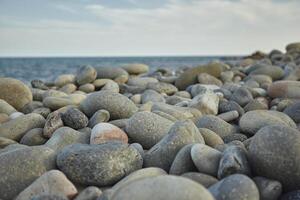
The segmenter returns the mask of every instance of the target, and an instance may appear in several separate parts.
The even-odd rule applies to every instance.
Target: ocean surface
[[[234,57],[218,56],[191,56],[189,57],[61,57],[57,58],[53,57],[45,58],[0,58],[0,77],[12,77],[24,81],[28,83],[34,79],[38,79],[46,81],[48,80],[50,81],[55,79],[59,75],[69,73],[75,73],[78,68],[83,65],[101,66],[110,67],[118,67],[124,64],[133,63],[143,63],[149,65],[152,71],[158,68],[164,67],[165,68],[170,68],[191,67],[217,60],[224,61],[224,62],[229,61],[235,60],[239,58],[238,56]]]

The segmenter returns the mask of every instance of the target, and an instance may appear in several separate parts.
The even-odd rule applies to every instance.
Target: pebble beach
[[[285,51],[273,50],[267,53],[258,51],[233,62],[213,61],[199,66],[173,69],[160,67],[152,71],[147,64],[140,63],[123,65],[119,67],[101,67],[89,65],[81,66],[76,73],[62,74],[49,81],[39,79],[27,80],[30,85],[21,80],[8,77],[0,77],[0,200],[300,200],[300,41],[286,45]]]

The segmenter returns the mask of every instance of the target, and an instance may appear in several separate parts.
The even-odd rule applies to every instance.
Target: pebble
[[[24,115],[24,113],[19,112],[15,112],[13,113],[9,116],[10,120],[12,120]]]
[[[140,88],[146,89],[147,85],[151,83],[156,83],[160,82],[155,78],[149,77],[132,77],[134,78],[130,78],[127,83],[128,85],[133,86],[142,87]]]
[[[117,78],[123,76],[127,77],[127,81],[129,76],[127,72],[123,69],[118,67],[95,67],[95,68],[97,72],[97,79],[112,79],[112,80]]]
[[[29,103],[24,106],[21,111],[26,114],[28,114],[32,112],[34,110],[38,108],[43,107],[43,103],[39,101],[33,101]]]
[[[76,130],[81,129],[87,126],[89,121],[87,117],[81,111],[76,108],[70,108],[60,116],[62,120],[64,125],[72,128]]]
[[[270,76],[273,80],[277,80],[282,78],[284,76],[284,72],[280,67],[267,64],[255,64],[257,65],[253,65],[250,73],[248,74],[251,75],[258,75],[258,74],[262,75],[266,75]]]
[[[57,112],[51,112],[47,117],[44,128],[43,129],[43,136],[46,138],[51,138],[53,132],[59,128],[64,126],[64,124],[61,118],[61,113]]]
[[[253,97],[251,93],[248,89],[244,87],[241,87],[237,89],[233,94],[230,99],[231,100],[237,102],[239,105],[243,107],[253,99]]]
[[[218,172],[219,163],[222,156],[222,153],[215,149],[208,146],[204,144],[195,144],[191,149],[191,157],[195,165],[200,173],[202,173],[210,175],[216,177]]]
[[[142,112],[138,112],[133,115],[128,121],[126,125],[126,129],[125,129],[128,135],[131,139],[133,141],[141,144],[144,148],[149,149],[157,143],[166,135],[167,135],[169,130],[173,124],[173,122],[158,115],[151,112],[144,111]]]
[[[249,148],[248,154],[250,162],[254,171],[257,175],[276,180],[281,182],[283,187],[283,191],[290,191],[298,189],[300,186],[300,168],[297,166],[300,166],[300,150],[299,146],[300,142],[300,135],[298,130],[285,126],[274,125],[270,126],[266,126],[260,129],[254,136],[251,141]]]
[[[117,192],[113,194],[111,200],[128,200],[137,199],[150,200],[154,199],[175,200],[183,200],[181,199],[190,200],[195,200],[193,199],[202,200],[212,200],[214,199],[207,189],[201,185],[189,179],[177,176],[164,175],[162,176],[153,177],[149,178],[146,178],[132,182],[120,188]]]
[[[58,168],[64,172],[71,181],[84,185],[105,186],[109,186],[117,182],[127,175],[136,170],[142,168],[143,161],[141,156],[136,149],[132,148],[125,144],[117,143],[104,143],[106,144],[97,145],[75,144],[65,148],[58,154],[57,159],[57,164]]]
[[[31,81],[31,85],[34,89],[35,88],[43,90],[48,90],[49,89],[47,85],[45,85],[45,84],[42,80],[36,79]]]
[[[93,129],[92,130],[90,140],[90,144],[100,144],[105,143],[111,141],[117,141],[125,143],[125,144],[128,143],[128,138],[125,132],[116,126],[109,123],[100,123],[96,125],[95,125]]]
[[[92,186],[90,186],[86,188],[79,193],[74,200],[96,200],[101,196],[102,192],[98,187]]]
[[[268,110],[268,104],[267,104],[264,102],[258,99],[254,99],[252,100],[244,107],[244,111],[247,112],[255,110]]]
[[[197,79],[200,84],[204,84],[211,85],[209,84],[220,86],[222,85],[222,81],[221,81],[215,77],[210,75],[211,74],[204,73],[202,73],[198,75],[197,78]]]
[[[280,200],[299,200],[300,198],[300,190],[296,190],[294,191],[293,191],[286,193],[285,194],[281,196]]]
[[[297,102],[291,105],[286,107],[283,112],[289,116],[295,123],[300,123],[300,101],[298,102]]]
[[[215,148],[217,145],[224,144],[224,142],[222,138],[217,134],[209,129],[203,128],[198,128],[199,131],[203,137],[206,145],[211,146],[209,147]]]
[[[250,178],[245,175],[239,174],[235,174],[227,177],[221,180],[213,185],[209,187],[209,190],[216,200],[258,200],[260,199],[259,195],[259,191],[256,185]]]
[[[58,195],[54,195],[54,194],[52,195],[44,194],[42,195],[38,195],[33,197],[31,200],[68,200],[68,198],[64,196]]]
[[[255,183],[259,191],[261,200],[270,200],[279,199],[279,198],[281,195],[282,191],[282,187],[281,183],[275,180],[268,179],[263,177],[254,177],[253,180]]]
[[[104,122],[108,122],[110,118],[110,115],[108,111],[103,109],[96,111],[93,115],[89,120],[88,127],[93,128],[96,124]]]
[[[82,85],[77,89],[86,93],[90,93],[95,91],[95,86],[94,85],[90,83],[87,83]]]
[[[78,106],[86,97],[85,95],[81,94],[70,94],[69,96],[59,97],[47,97],[43,100],[43,104],[45,108],[46,107],[54,111],[63,107],[70,105]]]
[[[75,84],[69,83],[65,85],[58,90],[67,94],[71,94],[75,92],[77,88],[77,86]]]
[[[43,135],[43,129],[41,128],[34,128],[29,131],[21,138],[20,143],[25,145],[32,146],[43,145],[47,140]]]
[[[165,170],[165,171],[169,171],[171,165],[181,148],[188,144],[197,143],[204,143],[204,140],[197,128],[191,120],[186,120],[182,121],[178,121],[172,125],[167,135],[166,135],[145,154],[144,165],[146,167],[159,167]]]
[[[78,85],[82,85],[93,82],[95,80],[97,76],[97,72],[92,66],[86,65],[87,66],[83,66],[78,69],[76,76],[76,82]]]
[[[219,108],[219,113],[224,113],[232,111],[236,111],[240,114],[238,115],[241,116],[246,112],[244,110],[239,104],[234,101],[228,101],[220,100],[218,110]]]
[[[13,107],[18,110],[21,110],[26,104],[30,103],[33,99],[33,97],[30,89],[22,82],[16,79],[10,78],[0,78],[0,99],[1,99],[5,101]]]
[[[0,149],[2,149],[12,144],[16,144],[17,142],[13,140],[3,137],[0,137]]]
[[[139,74],[147,73],[149,70],[149,66],[145,64],[139,63],[130,63],[132,64],[127,64],[122,66],[122,68],[128,72],[130,74],[138,75]]]
[[[54,82],[55,86],[60,87],[62,87],[67,84],[71,83],[75,83],[75,75],[71,74],[65,74],[58,76],[55,80]]]
[[[283,80],[285,81],[277,81],[272,83],[269,87],[267,91],[268,95],[273,98],[300,98],[300,85],[299,81],[287,81]]]
[[[239,115],[238,111],[234,110],[232,111],[231,111],[219,114],[220,115],[216,116],[227,122],[233,121],[234,120],[238,118],[239,116]]]
[[[2,113],[8,115],[8,116],[13,113],[16,112],[16,109],[5,101],[6,100],[0,99],[0,113]]]
[[[147,89],[151,89],[156,91],[160,93],[164,93],[168,95],[172,95],[178,91],[178,90],[173,84],[161,82],[151,82],[146,85]]]
[[[199,94],[193,98],[191,102],[189,103],[189,107],[198,109],[203,114],[210,114],[215,115],[218,113],[219,97],[214,93],[210,91],[207,91],[207,92],[200,94]]]
[[[246,135],[239,133],[234,133],[232,134],[231,134],[227,136],[226,135],[223,139],[224,143],[229,143],[233,141],[237,140],[242,142],[248,139]]]
[[[30,185],[17,196],[16,200],[26,200],[31,199],[35,196],[44,194],[49,195],[58,195],[65,196],[69,198],[72,198],[77,195],[77,191],[76,187],[72,184],[62,172],[57,170],[52,170],[45,173],[37,179]]]
[[[121,94],[108,91],[101,91],[90,94],[85,100],[81,101],[80,107],[83,112],[89,117],[90,117],[97,111],[101,109],[103,109],[107,110],[110,114],[111,119],[119,119],[128,118],[132,116],[138,109],[134,103],[126,97],[125,96]]]
[[[165,102],[165,98],[160,94],[154,90],[148,89],[144,91],[141,96],[141,103],[144,104],[148,102]]]
[[[44,127],[45,121],[45,120],[41,115],[33,113],[25,115],[23,115],[17,118],[1,124],[0,129],[0,136],[2,137],[6,137],[6,138],[18,141],[25,135],[25,133],[32,129],[36,128],[40,128]]]
[[[41,108],[37,108],[31,112],[33,113],[40,114],[41,115],[46,119],[51,112],[52,111],[48,108],[42,107]]]
[[[187,178],[188,178],[202,185],[207,188],[208,188],[212,185],[218,182],[218,181],[219,180],[214,177],[203,173],[195,172],[188,172],[183,174],[180,176]]]

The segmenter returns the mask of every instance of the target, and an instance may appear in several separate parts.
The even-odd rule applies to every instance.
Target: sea
[[[0,77],[10,77],[18,79],[28,83],[32,80],[37,79],[45,81],[53,81],[58,76],[62,74],[76,73],[76,70],[81,66],[85,65],[109,67],[119,67],[125,64],[136,63],[141,63],[149,65],[151,72],[159,68],[169,68],[173,69],[180,68],[192,67],[208,63],[212,61],[217,61],[230,62],[239,59],[241,56],[179,56],[165,57],[155,56],[153,57],[41,57],[33,58],[35,57],[17,58],[19,57],[0,58]]]

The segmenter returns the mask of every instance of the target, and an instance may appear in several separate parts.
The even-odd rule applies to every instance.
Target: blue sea
[[[45,58],[0,58],[0,77],[13,77],[28,83],[34,79],[49,80],[53,80],[59,75],[67,73],[75,73],[78,68],[83,65],[101,66],[112,67],[116,67],[120,66],[124,64],[133,63],[143,63],[149,65],[152,71],[158,68],[164,67],[165,68],[172,68],[191,67],[217,60],[222,61],[230,61],[238,59],[238,56],[234,57],[218,56],[195,56],[177,57],[172,57],[61,57],[57,58],[53,57]]]

